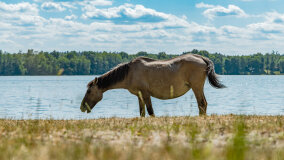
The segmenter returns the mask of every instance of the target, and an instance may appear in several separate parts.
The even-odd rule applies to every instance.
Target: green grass
[[[0,120],[0,159],[78,159],[142,159],[214,159],[218,160],[227,159],[237,160],[250,159],[263,159],[284,160],[284,116],[237,116],[233,115],[219,116],[214,116],[194,117],[170,117],[148,118],[116,118],[89,120]]]

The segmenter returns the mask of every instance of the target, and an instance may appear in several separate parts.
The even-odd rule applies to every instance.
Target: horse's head
[[[97,83],[98,79],[96,77],[95,79],[90,82],[89,82],[87,91],[82,101],[80,108],[82,112],[85,112],[87,109],[87,113],[90,113],[91,111],[94,107],[103,97],[103,91],[99,88],[98,87]]]

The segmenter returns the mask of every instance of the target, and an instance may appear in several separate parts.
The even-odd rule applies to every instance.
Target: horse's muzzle
[[[84,103],[86,104],[81,104],[80,108],[82,112],[85,112],[87,109],[87,113],[90,113],[91,111],[91,109],[87,102]]]

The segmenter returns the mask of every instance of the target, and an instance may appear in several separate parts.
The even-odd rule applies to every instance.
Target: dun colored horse
[[[87,109],[87,113],[91,112],[91,110],[103,97],[103,93],[112,89],[126,89],[131,93],[137,96],[139,102],[140,116],[145,117],[145,103],[149,116],[155,116],[152,106],[151,100],[151,96],[160,99],[171,99],[179,97],[183,95],[192,88],[195,95],[198,105],[200,115],[206,114],[207,104],[203,90],[206,78],[207,76],[212,87],[219,88],[224,88],[225,86],[219,82],[215,73],[213,62],[207,58],[193,54],[187,54],[168,60],[157,60],[145,57],[139,57],[127,63],[121,64],[117,66],[108,72],[88,83],[88,88],[84,98],[83,98],[80,109],[84,113]]]

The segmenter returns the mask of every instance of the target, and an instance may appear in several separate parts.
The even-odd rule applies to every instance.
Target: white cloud
[[[255,23],[248,25],[248,28],[252,30],[257,31],[261,33],[269,36],[270,38],[271,36],[271,34],[277,34],[279,35],[284,34],[284,14],[282,14],[275,12],[268,12],[270,13],[266,13],[265,17],[266,21],[257,23]]]
[[[69,16],[65,16],[65,19],[68,20],[72,20],[77,19],[77,16],[73,14]]]
[[[77,6],[76,8],[75,3],[69,2],[61,2],[61,5],[67,8],[72,9],[77,9]]]
[[[113,4],[113,1],[107,0],[85,0],[84,2],[90,5],[97,6],[108,6]]]
[[[197,6],[195,7],[200,8],[208,8],[203,13],[203,15],[212,20],[213,19],[216,17],[234,16],[239,17],[246,17],[248,16],[242,9],[235,5],[228,5],[228,8],[226,8],[222,6],[217,6],[213,5],[205,4],[202,2],[195,5]]]
[[[206,4],[202,2],[200,3],[199,3],[195,5],[197,9],[198,8],[214,8],[215,6],[214,5]]]
[[[38,9],[36,4],[31,4],[27,2],[25,2],[14,4],[7,4],[3,2],[0,2],[0,12],[4,12],[17,13],[32,14],[30,15],[38,14]]]
[[[9,24],[12,26],[20,26],[18,25],[27,26],[35,25],[40,24],[43,18],[39,16],[38,15],[38,9],[36,4],[31,4],[26,2],[22,3],[12,4],[8,4],[1,2],[0,3],[0,22],[4,23]]]
[[[42,9],[49,12],[55,12],[53,11],[61,12],[65,10],[65,8],[61,6],[61,4],[60,3],[48,2],[44,2],[41,6]]]
[[[284,24],[284,14],[281,14],[277,12],[269,12],[268,14],[267,12],[265,16],[263,16],[267,19],[266,20],[272,23]]]
[[[76,3],[82,6],[83,6],[83,10],[92,10],[96,8],[96,6],[110,6],[114,3],[112,1],[106,0],[82,0],[84,1],[80,1]]]
[[[266,52],[273,49],[277,49],[275,50],[282,48],[279,42],[280,42],[284,41],[284,23],[277,23],[280,21],[274,21],[276,20],[280,17],[284,16],[284,14],[282,14],[275,12],[271,12],[273,13],[266,13],[265,17],[265,21],[262,22],[252,23],[244,27],[227,26],[223,26],[220,28],[222,32],[221,38],[223,36],[228,42],[232,42],[236,41],[236,44],[241,45],[239,44],[246,46],[246,48],[252,48],[256,49],[257,48],[262,49],[266,48]],[[256,48],[254,47],[257,46]]]
[[[103,9],[94,8],[90,9],[91,8],[86,8],[85,7],[86,11],[83,15],[84,18],[96,19],[107,20],[112,20],[116,21],[120,23],[124,23],[143,22],[150,22],[148,23],[164,21],[168,19],[171,15],[160,12],[158,12],[152,9],[146,8],[142,5],[125,4],[117,7],[115,7]]]

